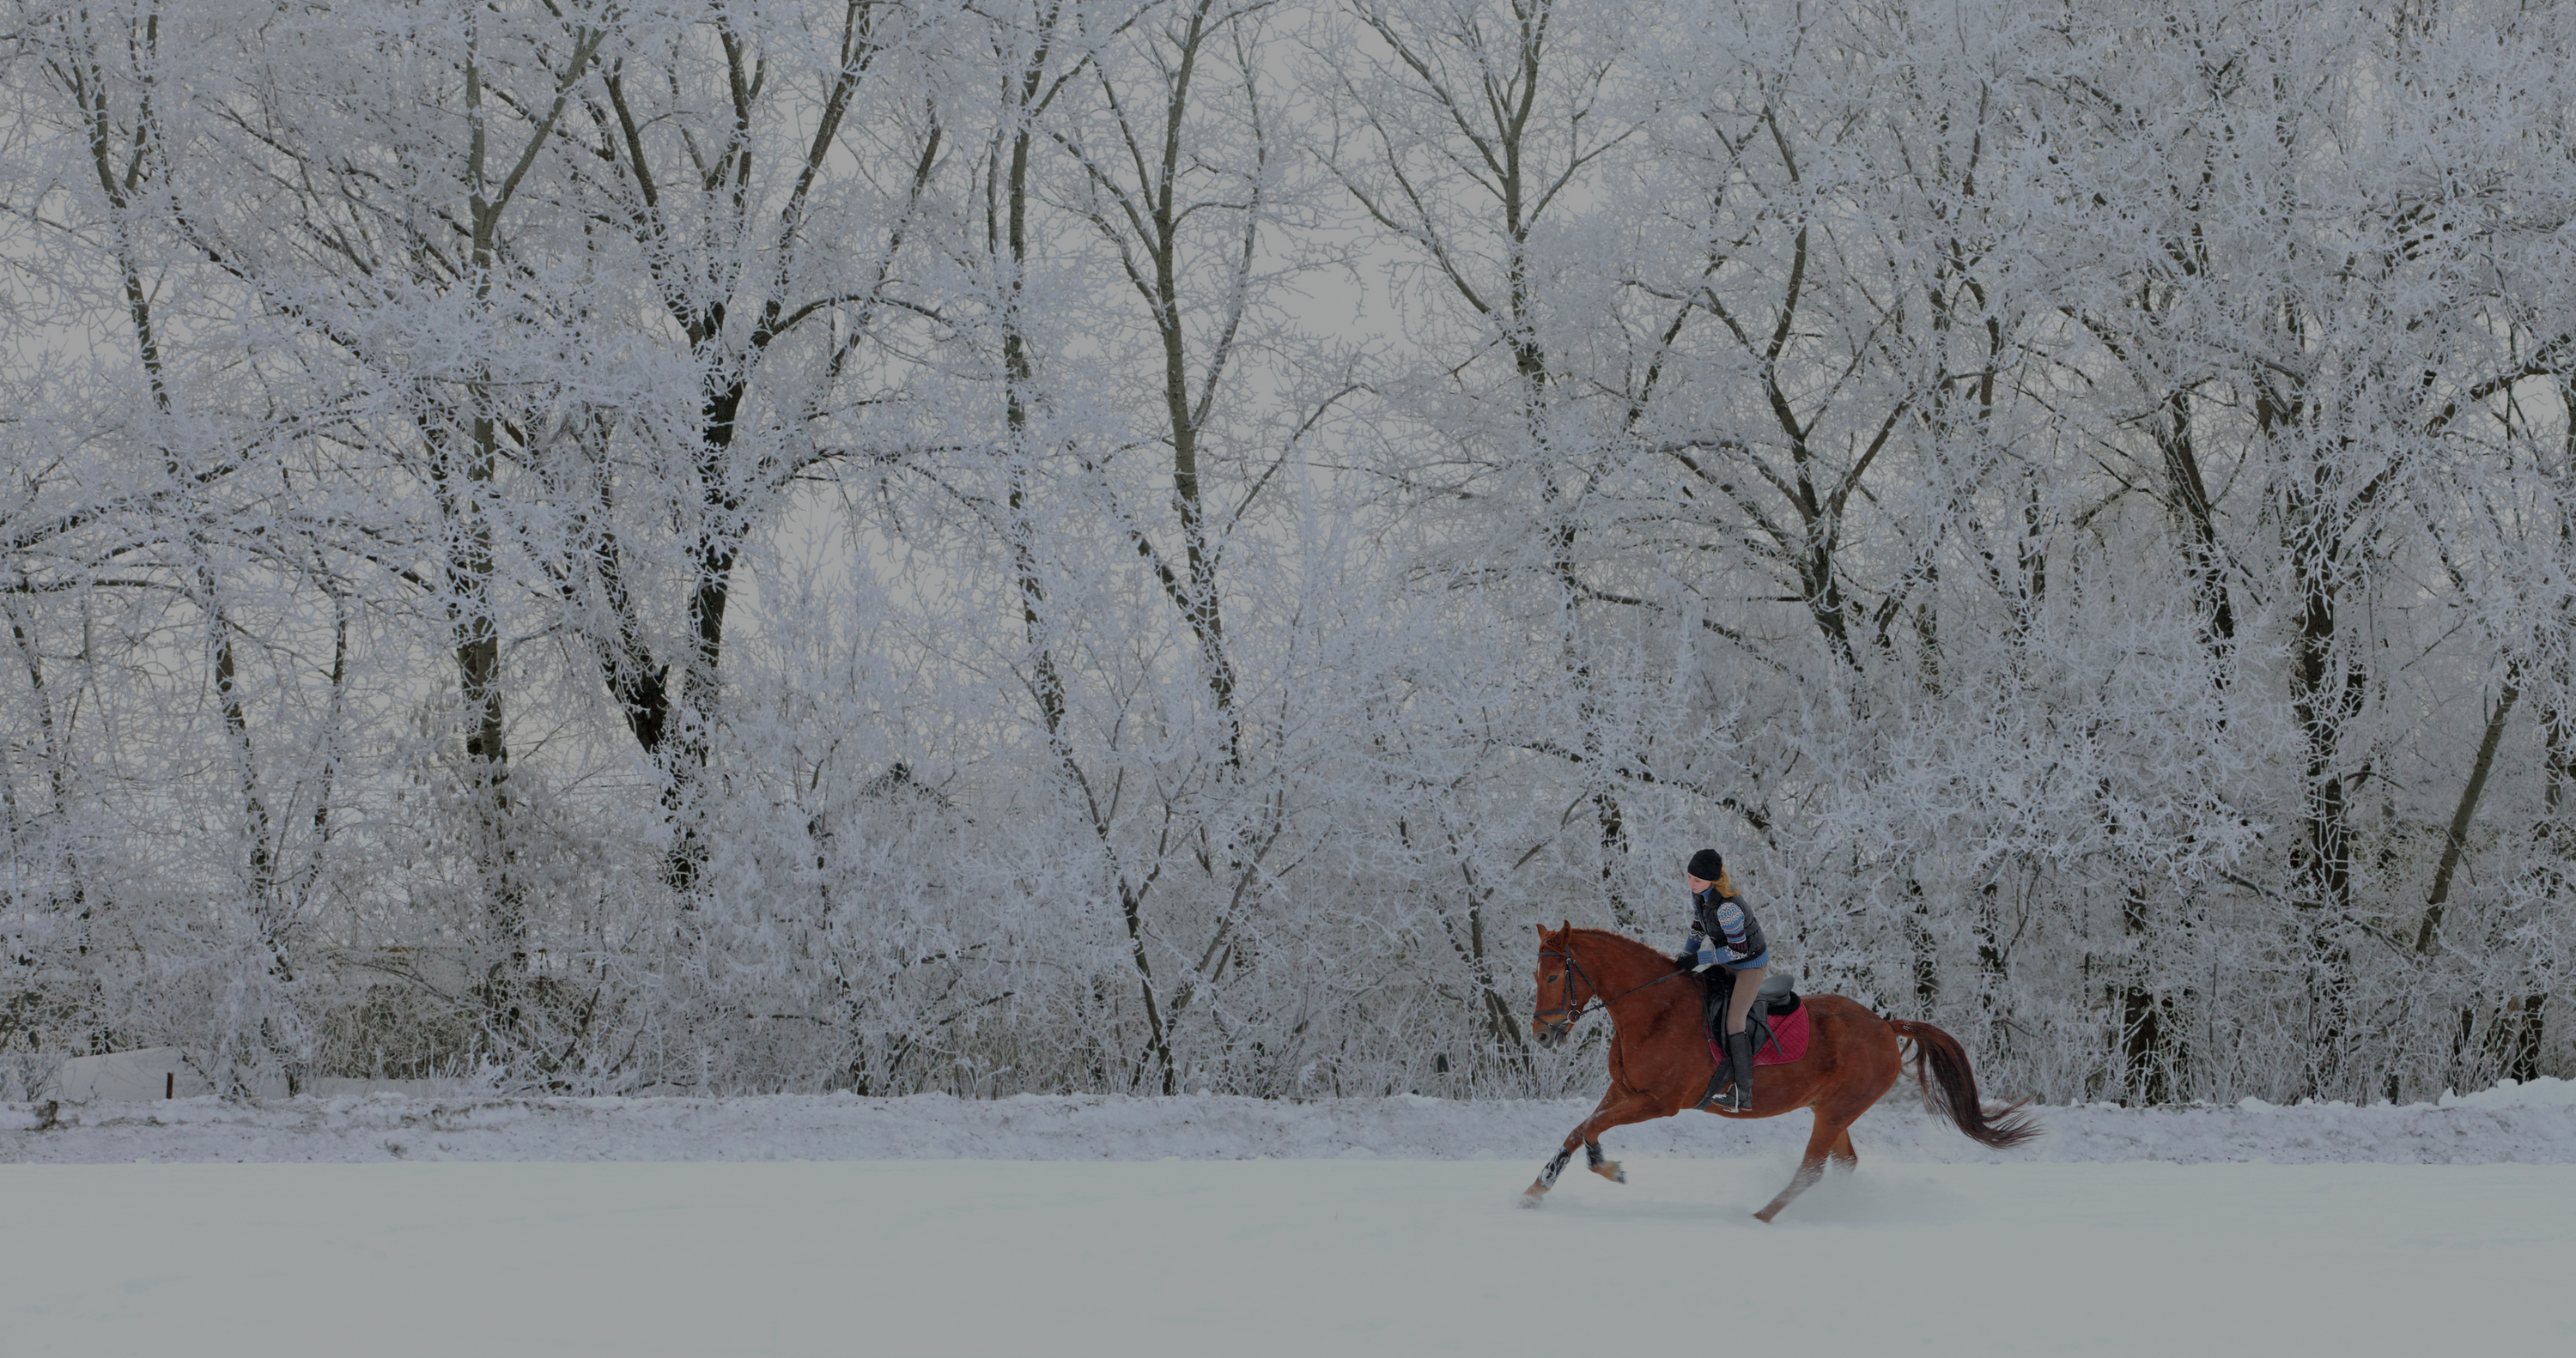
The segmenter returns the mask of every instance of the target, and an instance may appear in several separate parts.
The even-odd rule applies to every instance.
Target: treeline
[[[2058,1100],[2379,1098],[2569,1072],[2576,337],[2576,16],[2567,5],[1560,0],[673,0],[16,0],[0,21],[0,613],[0,1051],[186,1045],[223,1081],[443,1074],[570,1091],[1553,1093],[1598,1085],[1597,1049],[1540,1060],[1527,1043],[1533,925],[1566,919],[1677,940],[1687,852],[1720,847],[1802,983],[1953,1028],[2014,1088]]]

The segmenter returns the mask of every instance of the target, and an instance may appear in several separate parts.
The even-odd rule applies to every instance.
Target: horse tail
[[[1915,1070],[1928,1111],[1948,1117],[1963,1134],[1980,1144],[1995,1149],[2014,1149],[2036,1138],[2043,1130],[2034,1117],[2022,1109],[2026,1099],[1990,1114],[1982,1103],[1967,1055],[1957,1039],[1931,1023],[1902,1020],[1888,1020],[1898,1035],[1915,1042]]]

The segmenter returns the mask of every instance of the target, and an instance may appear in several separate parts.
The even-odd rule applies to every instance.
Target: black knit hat
[[[1694,853],[1689,862],[1687,871],[1690,876],[1705,881],[1716,881],[1724,871],[1723,858],[1713,849],[1703,848]]]

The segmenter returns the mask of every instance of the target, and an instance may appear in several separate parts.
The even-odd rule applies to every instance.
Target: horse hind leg
[[[1830,1166],[1847,1174],[1857,1169],[1857,1153],[1846,1127],[1838,1136],[1830,1153]]]
[[[1628,1179],[1620,1162],[1606,1160],[1597,1140],[1589,1140],[1584,1143],[1587,1160],[1587,1166],[1591,1172],[1615,1183],[1625,1184]]]
[[[1830,1121],[1820,1108],[1817,1114],[1816,1123],[1800,1165],[1789,1184],[1765,1207],[1753,1215],[1767,1224],[1790,1203],[1822,1178],[1829,1159],[1838,1159],[1850,1152],[1850,1160],[1856,1164],[1856,1153],[1851,1153],[1847,1135],[1848,1121]]]

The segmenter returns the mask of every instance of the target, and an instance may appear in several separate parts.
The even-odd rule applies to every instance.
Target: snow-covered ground
[[[1591,1107],[1586,1101],[1446,1101],[1419,1097],[1293,1102],[1224,1097],[1141,1098],[1025,1096],[981,1103],[940,1096],[893,1099],[787,1096],[731,1099],[511,1099],[462,1093],[432,1098],[380,1093],[230,1105],[211,1098],[60,1106],[48,1128],[34,1106],[0,1104],[0,1163],[227,1162],[855,1160],[913,1159],[1062,1160],[1341,1158],[1542,1160]],[[2264,1105],[2133,1110],[2104,1105],[2039,1109],[2048,1134],[2035,1146],[2010,1154],[1985,1150],[1925,1115],[1903,1082],[1852,1131],[1864,1162],[2369,1162],[2409,1164],[2576,1163],[2576,1081],[2544,1079],[2411,1106]],[[1805,1113],[1750,1123],[1693,1115],[1613,1130],[1604,1141],[1612,1155],[1735,1159],[1803,1145],[1811,1123]]]
[[[1583,1106],[1404,1099],[1288,1104],[1213,1098],[566,1100],[339,1098],[237,1108],[203,1100],[61,1109],[49,1128],[25,1105],[0,1107],[0,1354],[388,1354],[1607,1354],[1687,1343],[1738,1352],[2038,1354],[2576,1352],[2576,1314],[2561,1304],[2576,1245],[2576,1084],[2544,1081],[2411,1108],[2043,1109],[2050,1135],[2029,1153],[1991,1155],[1893,1098],[1855,1129],[1862,1169],[1827,1181],[1767,1228],[1748,1217],[1786,1180],[1806,1118],[1736,1125],[1696,1116],[1611,1133],[1632,1182],[1614,1186],[1571,1168],[1543,1211],[1514,1211],[1518,1191]]]

